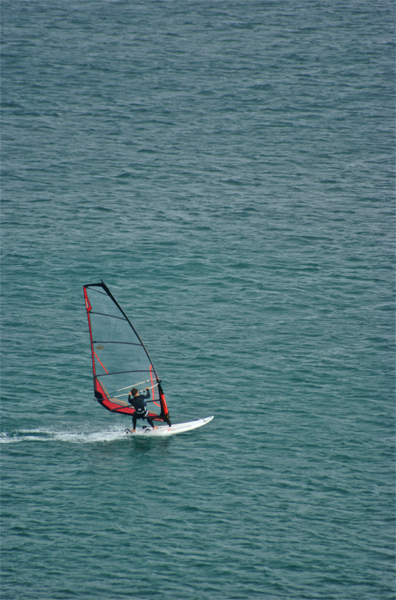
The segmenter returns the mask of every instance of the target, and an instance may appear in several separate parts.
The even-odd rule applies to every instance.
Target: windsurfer
[[[133,426],[132,431],[134,434],[136,431],[136,423],[137,419],[146,419],[153,429],[157,429],[157,426],[154,426],[153,419],[149,416],[147,406],[145,400],[150,398],[150,388],[146,388],[146,395],[139,395],[138,389],[132,387],[131,392],[128,396],[128,402],[136,409],[132,416],[132,422]]]

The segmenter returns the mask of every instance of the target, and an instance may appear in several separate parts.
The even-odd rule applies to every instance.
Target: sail
[[[102,282],[83,286],[88,320],[91,345],[94,387],[95,398],[109,411],[133,415],[134,409],[128,402],[128,395],[133,387],[143,390],[148,387],[150,391],[150,399],[146,401],[150,415],[154,420],[170,422],[165,397],[158,376],[151,359],[141,339],[130,321],[106,285]]]

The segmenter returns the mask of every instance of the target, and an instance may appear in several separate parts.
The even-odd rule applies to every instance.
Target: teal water
[[[395,503],[394,146],[394,2],[365,0],[261,1],[106,1],[78,2],[2,0],[2,239],[1,600],[138,599],[209,600],[389,600],[395,598]],[[174,423],[214,414],[214,420],[200,430],[166,439],[128,439],[123,432],[130,419],[107,412],[94,401],[87,324],[81,286],[104,279],[142,336],[161,378]]]

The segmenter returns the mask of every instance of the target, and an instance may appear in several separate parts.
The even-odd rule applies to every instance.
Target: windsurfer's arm
[[[147,391],[145,398],[146,399],[150,398],[150,388],[146,388],[146,393]]]

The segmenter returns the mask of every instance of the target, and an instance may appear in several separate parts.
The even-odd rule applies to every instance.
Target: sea
[[[395,600],[395,2],[385,0],[2,0],[1,243],[2,342],[1,393],[1,600]],[[200,429],[166,438],[126,436],[131,418],[106,411],[94,398],[89,333],[82,286],[104,280],[142,338],[160,377],[173,424],[213,415],[214,419]]]

